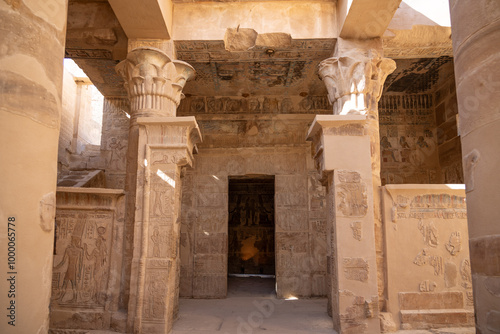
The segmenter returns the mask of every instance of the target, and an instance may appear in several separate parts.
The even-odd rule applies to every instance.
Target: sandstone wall
[[[453,189],[444,185],[388,185],[383,188],[383,218],[385,227],[387,272],[387,308],[402,329],[423,329],[445,327],[472,326],[474,322],[473,302],[468,241],[467,216],[464,189]]]
[[[379,103],[381,150],[381,174],[382,184],[422,183],[440,183],[439,162],[436,134],[436,125],[434,113],[434,104],[432,94],[384,94]]]
[[[205,142],[200,147],[193,168],[187,170],[184,176],[181,221],[181,269],[180,292],[182,297],[207,298],[225,298],[227,283],[228,197],[228,177],[246,175],[275,175],[275,221],[277,293],[279,297],[296,296],[326,296],[326,229],[325,190],[320,183],[312,162],[310,147],[305,141],[306,130],[313,116],[237,116],[226,117],[209,116],[197,118]]]
[[[71,142],[73,138],[74,121],[75,113],[77,90],[77,86],[71,73],[64,69],[63,80],[62,105],[60,131],[58,149],[58,171],[69,169],[69,153],[71,149]]]
[[[441,169],[441,178],[442,182],[447,184],[458,183],[464,183],[462,164],[462,159],[461,144],[458,129],[458,109],[455,84],[454,73],[452,63],[445,65],[439,76],[443,78],[438,85],[434,94],[434,98],[436,109],[436,115],[437,137],[439,157],[439,161]]]
[[[52,333],[65,333],[67,329],[113,329],[124,330],[125,318],[118,311],[118,304],[120,296],[124,216],[124,191],[95,188],[71,188],[59,187],[57,194],[56,227],[56,238],[54,252],[54,266],[52,272],[52,287],[50,325]]]

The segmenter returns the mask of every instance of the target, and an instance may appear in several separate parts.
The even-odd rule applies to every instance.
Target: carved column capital
[[[131,106],[131,112],[134,119],[140,116],[175,116],[177,107],[184,96],[182,93],[185,83],[194,76],[195,72],[193,67],[185,62],[171,59],[166,53],[159,49],[151,47],[139,47],[129,52],[126,59],[119,63],[116,67],[117,72],[125,79],[125,87],[127,91]]]
[[[324,82],[328,91],[328,98],[333,107],[334,114],[338,115],[345,114],[369,114],[377,110],[377,104],[381,96],[385,80],[389,74],[393,72],[396,68],[394,60],[381,57],[379,53],[375,49],[371,49],[366,52],[361,52],[357,49],[353,49],[338,56],[326,59],[320,63],[318,71],[321,78]]]

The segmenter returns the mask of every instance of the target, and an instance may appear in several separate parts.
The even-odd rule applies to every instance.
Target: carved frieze
[[[302,97],[298,96],[288,97],[278,96],[238,98],[240,97],[193,97],[184,98],[179,107],[179,115],[221,114],[246,114],[250,113],[265,114],[295,114],[300,113],[325,114],[329,112],[328,100],[326,96],[310,96]]]

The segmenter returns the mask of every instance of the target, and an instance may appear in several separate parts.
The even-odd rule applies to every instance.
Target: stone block
[[[285,231],[308,231],[308,212],[305,210],[299,210],[291,209],[287,210],[283,209],[278,209],[276,212],[276,229],[278,232]]]
[[[194,248],[195,254],[227,254],[227,244],[228,238],[226,233],[195,233],[195,246]]]
[[[442,327],[449,327],[474,326],[474,312],[470,310],[456,309],[442,309],[436,310],[423,309],[419,310],[401,310],[401,320],[403,329],[426,329]]]
[[[432,293],[420,292],[422,293],[407,292],[399,293],[400,310],[405,310],[437,309],[462,309],[464,306],[464,297],[462,292],[456,291],[458,292],[444,292]]]
[[[193,298],[225,298],[227,294],[227,275],[216,275],[210,276],[200,275],[196,275],[193,279]]]

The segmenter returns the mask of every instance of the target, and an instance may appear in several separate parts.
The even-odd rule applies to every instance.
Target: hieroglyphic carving
[[[168,281],[168,270],[160,270],[150,270],[146,273],[145,294],[143,309],[143,317],[146,319],[164,319],[166,298],[167,297]]]
[[[422,265],[428,264],[434,268],[434,273],[437,277],[438,276],[443,272],[443,259],[441,256],[433,255],[429,255],[427,249],[423,249],[415,258],[413,262],[415,264],[419,266],[424,266]]]
[[[356,221],[358,222],[351,222],[350,226],[352,230],[353,236],[353,238],[359,241],[361,241],[362,237],[362,222]]]
[[[154,174],[153,173],[152,177],[150,197],[150,205],[151,209],[150,214],[151,217],[171,217],[173,214],[173,207],[175,198],[174,195],[174,187],[163,180],[160,175]]]
[[[347,136],[363,136],[367,134],[367,131],[364,125],[360,124],[347,124],[337,127],[327,127],[329,128],[323,130],[325,135]]]
[[[459,231],[456,231],[451,234],[448,242],[445,246],[448,252],[453,256],[457,255],[460,252],[462,247],[461,236]]]
[[[420,232],[423,236],[423,241],[428,245],[432,247],[436,248],[438,244],[438,231],[433,222],[429,222],[420,220],[418,224],[418,228]]]
[[[361,282],[365,282],[368,280],[369,270],[368,262],[361,258],[344,258],[343,260],[344,274],[346,279],[351,280],[356,280]]]
[[[111,51],[103,49],[82,49],[66,48],[65,51],[65,58],[78,59],[113,59],[113,56]]]
[[[436,218],[443,219],[467,219],[465,197],[461,196],[446,194],[428,194],[424,195],[414,196],[408,206],[397,208],[397,218],[400,219],[413,218],[422,220],[427,219],[432,219]]]
[[[470,260],[466,259],[464,259],[461,264],[460,268],[460,272],[462,280],[462,286],[466,289],[472,289],[472,278]]]
[[[339,171],[338,174],[340,183],[337,188],[338,205],[338,209],[342,212],[344,216],[353,217],[362,217],[366,215],[368,207],[367,201],[366,184],[362,182],[359,173],[354,171]]]
[[[276,96],[269,96],[265,97],[240,98],[234,97],[190,97],[183,99],[178,111],[182,115],[219,114],[219,113],[230,114],[253,113],[284,114],[305,113],[324,114],[328,112],[328,104],[326,96],[309,96],[299,99],[299,96],[288,97]]]
[[[54,265],[52,287],[52,301],[63,307],[72,307],[77,306],[81,307],[104,306],[108,279],[111,236],[110,232],[113,216],[111,212],[86,212],[66,210],[58,212],[56,219],[57,223],[56,236],[56,254],[54,258]]]
[[[437,285],[436,282],[425,280],[426,281],[422,281],[419,285],[419,291],[422,292],[432,292],[436,289]]]

